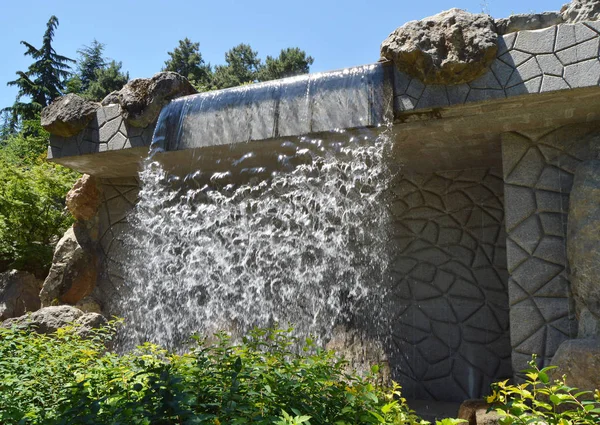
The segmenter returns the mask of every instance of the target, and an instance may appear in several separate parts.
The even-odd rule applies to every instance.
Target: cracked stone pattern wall
[[[471,169],[427,174],[404,174],[394,185],[391,207],[394,219],[391,303],[393,307],[391,322],[395,347],[391,364],[406,397],[461,401],[465,399],[479,397],[486,393],[492,380],[511,376],[506,261],[503,200],[503,183],[500,169]]]
[[[131,229],[126,219],[127,215],[137,203],[139,188],[139,180],[132,178],[101,179],[100,184],[103,200],[99,210],[100,224],[100,235],[99,239],[102,257],[101,270],[98,283],[93,295],[102,305],[104,313],[109,315],[117,312],[112,310],[118,300],[127,289],[124,282],[124,268],[128,263],[127,251],[124,247],[123,237]]]
[[[154,129],[154,123],[145,128],[130,127],[123,118],[120,105],[101,106],[97,111],[95,116],[87,127],[78,134],[70,138],[64,138],[57,136],[50,136],[49,158],[57,158],[67,156],[81,155],[150,145]]]
[[[581,160],[588,158],[600,143],[596,124],[580,124],[556,129],[548,129],[526,135],[513,133],[503,135],[502,147],[505,188],[508,270],[510,274],[509,291],[512,355],[514,371],[522,370],[533,353],[537,354],[541,364],[548,364],[562,341],[576,337],[577,329],[574,304],[568,279],[568,265],[566,253],[566,231],[569,201],[575,169]]]
[[[574,24],[563,24],[536,31],[523,31],[509,34],[499,37],[497,58],[492,64],[489,72],[475,81],[465,84],[449,86],[439,85],[427,85],[396,70],[394,75],[395,111],[400,113],[413,110],[440,107],[466,103],[505,98],[512,96],[546,92],[583,87],[597,86],[600,81],[600,22],[586,22]]]

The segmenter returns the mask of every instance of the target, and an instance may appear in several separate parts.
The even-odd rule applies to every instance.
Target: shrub
[[[507,380],[492,385],[492,395],[487,398],[488,403],[493,403],[493,407],[501,415],[501,425],[525,424],[542,425],[596,425],[600,423],[600,391],[580,391],[565,384],[565,376],[552,382],[548,374],[555,366],[541,368],[537,367],[535,355],[529,364],[530,368],[522,372],[525,378],[524,383],[516,385],[509,385]]]
[[[299,353],[291,349],[298,343],[287,331],[272,329],[254,330],[239,344],[234,344],[225,333],[216,335],[216,342],[210,344],[204,339],[196,337],[190,352],[180,355],[171,353],[155,345],[145,343],[134,353],[119,355],[103,350],[108,331],[100,330],[92,340],[81,339],[68,330],[61,330],[52,337],[27,333],[14,329],[1,329],[0,334],[0,374],[3,378],[0,388],[0,423],[7,424],[239,424],[329,424],[346,425],[369,424],[425,424],[407,406],[396,385],[388,391],[373,384],[374,376],[362,377],[344,372],[346,364],[331,352],[317,349],[309,339]]]
[[[0,272],[9,268],[15,268],[32,272],[40,277],[44,277],[51,263],[55,243],[71,224],[73,220],[70,214],[65,211],[65,195],[78,177],[77,173],[57,165],[45,162],[48,134],[35,122],[26,122],[21,133],[10,137],[0,143],[0,229]]]

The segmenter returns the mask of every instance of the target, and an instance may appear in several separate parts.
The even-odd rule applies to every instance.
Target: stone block
[[[556,379],[566,374],[566,384],[582,391],[593,391],[600,388],[600,375],[598,371],[600,368],[600,339],[596,338],[590,338],[588,339],[577,339],[563,342],[558,349],[552,359],[552,365],[558,366],[556,370],[552,371],[553,377]],[[586,398],[593,398],[590,394]]]
[[[600,62],[596,59],[586,61],[566,66],[564,73],[564,78],[571,88],[594,86],[598,85],[600,78]]]
[[[514,47],[516,49],[533,54],[553,53],[556,33],[556,27],[551,27],[545,29],[519,32]]]

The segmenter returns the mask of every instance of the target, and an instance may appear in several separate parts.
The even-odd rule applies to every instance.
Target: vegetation
[[[77,73],[72,76],[67,82],[67,91],[70,93],[75,93],[79,94],[83,97],[93,101],[100,101],[112,91],[119,90],[126,84],[129,79],[129,74],[121,71],[122,67],[122,63],[111,60],[103,56],[105,45],[95,40],[88,46],[84,46],[78,51],[79,57],[77,64]]]
[[[64,80],[69,76],[70,64],[76,62],[68,57],[58,55],[52,45],[55,30],[59,24],[58,19],[53,15],[48,22],[43,38],[42,47],[38,49],[26,41],[20,41],[26,48],[25,55],[33,57],[34,61],[29,67],[27,71],[17,71],[18,79],[6,83],[19,89],[17,100],[12,108],[21,119],[35,119],[37,114],[55,98],[61,95],[64,88]],[[24,97],[28,97],[31,101],[27,103],[20,101]]]
[[[534,424],[557,425],[596,425],[600,423],[600,391],[580,391],[565,384],[565,376],[552,382],[548,372],[555,368],[554,366],[539,369],[534,357],[530,363],[530,369],[523,371],[525,379],[523,384],[510,385],[506,380],[492,385],[492,395],[487,398],[487,403],[494,403],[494,408],[501,416],[501,425],[521,425]]]
[[[134,353],[119,355],[105,350],[104,343],[111,337],[111,328],[97,331],[93,339],[83,339],[75,335],[72,329],[60,330],[53,336],[40,335],[15,329],[0,329],[0,424],[212,424],[328,424],[349,425],[372,424],[425,424],[409,410],[396,385],[387,391],[373,384],[375,376],[361,377],[343,372],[346,364],[331,352],[318,349],[308,339],[299,354],[290,348],[299,342],[290,335],[290,330],[255,329],[239,344],[234,344],[224,333],[216,334],[214,344],[196,336],[188,354],[180,355],[168,352],[155,345],[145,343]]]
[[[201,91],[205,91],[211,87],[211,82],[212,72],[210,64],[206,65],[199,50],[199,43],[195,43],[186,37],[185,39],[179,41],[179,46],[169,53],[170,59],[166,61],[163,70],[168,71],[177,72],[185,77],[196,87]]]
[[[213,71],[211,65],[205,63],[199,50],[199,45],[186,38],[179,41],[179,46],[169,53],[170,59],[165,62],[164,70],[177,72],[187,77],[199,91],[228,88],[256,82],[265,81],[308,73],[314,59],[298,48],[291,48],[283,49],[278,57],[267,56],[265,64],[258,56],[258,52],[253,50],[250,45],[242,43],[234,47],[225,53],[225,64],[216,66]]]
[[[45,277],[51,262],[54,246],[58,239],[72,223],[72,217],[65,210],[65,195],[79,175],[72,171],[45,161],[48,139],[48,134],[41,128],[39,120],[24,120],[21,131],[17,134],[9,136],[0,142],[0,226],[0,272],[14,268],[31,272],[41,278]]]

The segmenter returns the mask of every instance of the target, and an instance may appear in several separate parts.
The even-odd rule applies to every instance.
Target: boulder
[[[75,223],[65,234],[57,244],[49,274],[44,282],[40,295],[42,306],[49,306],[57,300],[62,303],[75,304],[91,293],[95,286],[97,277],[97,258],[91,246],[87,230]]]
[[[161,72],[156,74],[151,79],[145,79],[141,78],[132,80],[125,85],[117,94],[109,94],[110,98],[102,101],[114,102],[115,100],[121,105],[124,117],[131,126],[144,128],[155,122],[162,108],[171,100],[180,97],[193,94],[197,92],[187,79],[177,73],[171,72]]]
[[[600,321],[600,277],[598,273],[600,262],[600,212],[600,160],[589,160],[581,163],[576,169],[569,202],[567,242],[567,254],[570,267],[570,280],[576,304],[578,318],[587,322],[592,321]],[[582,323],[580,327],[594,328],[594,324]]]
[[[119,91],[114,91],[110,93],[101,101],[101,106],[107,106],[113,104],[119,104]]]
[[[98,103],[92,102],[74,94],[69,94],[59,98],[54,101],[41,112],[41,123],[42,127],[52,134],[58,136],[66,138],[71,137],[77,134],[86,127],[95,115],[96,111],[100,106]]]
[[[96,313],[85,313],[78,309],[71,306],[64,305],[58,306],[45,307],[31,314],[25,315],[7,320],[2,323],[2,327],[10,327],[14,326],[25,329],[30,329],[42,334],[49,334],[55,332],[60,328],[64,328],[68,326],[75,326],[77,329],[75,333],[81,336],[85,336],[89,335],[91,330],[95,329],[107,324],[107,320],[101,315]]]
[[[472,81],[486,73],[497,54],[497,35],[494,21],[489,15],[469,13],[459,9],[452,9],[419,21],[411,21],[391,33],[381,46],[381,57],[392,60],[399,70],[417,78],[427,84],[455,85]]]
[[[75,307],[81,310],[85,313],[96,313],[101,314],[102,310],[100,304],[91,296],[87,296],[82,299],[75,304]]]
[[[529,30],[536,30],[546,28],[563,23],[563,15],[559,12],[542,12],[544,13],[520,14],[511,15],[507,18],[495,20],[497,32],[499,35],[503,35],[515,32]]]
[[[584,21],[596,21],[600,16],[600,0],[573,0],[572,2],[564,5],[561,10],[562,15],[564,22],[572,23]]]
[[[101,201],[100,192],[96,183],[96,178],[85,173],[81,178],[77,180],[73,187],[68,193],[66,197],[66,206],[74,217],[78,220],[91,220],[96,214]]]
[[[566,374],[566,385],[591,392],[595,389],[600,389],[600,356],[600,338],[590,338],[588,339],[578,339],[565,341],[560,345],[551,362],[551,363],[558,368],[552,371],[552,379],[557,379]]]
[[[27,272],[12,270],[0,274],[0,321],[20,316],[28,312],[34,311],[39,309],[41,305],[39,294],[42,282],[33,275]]]
[[[459,409],[458,415],[458,419],[462,419],[467,421],[469,425],[498,425],[499,423],[500,415],[494,411],[487,412],[491,405],[480,399],[470,399],[472,400],[467,400],[462,403]]]

